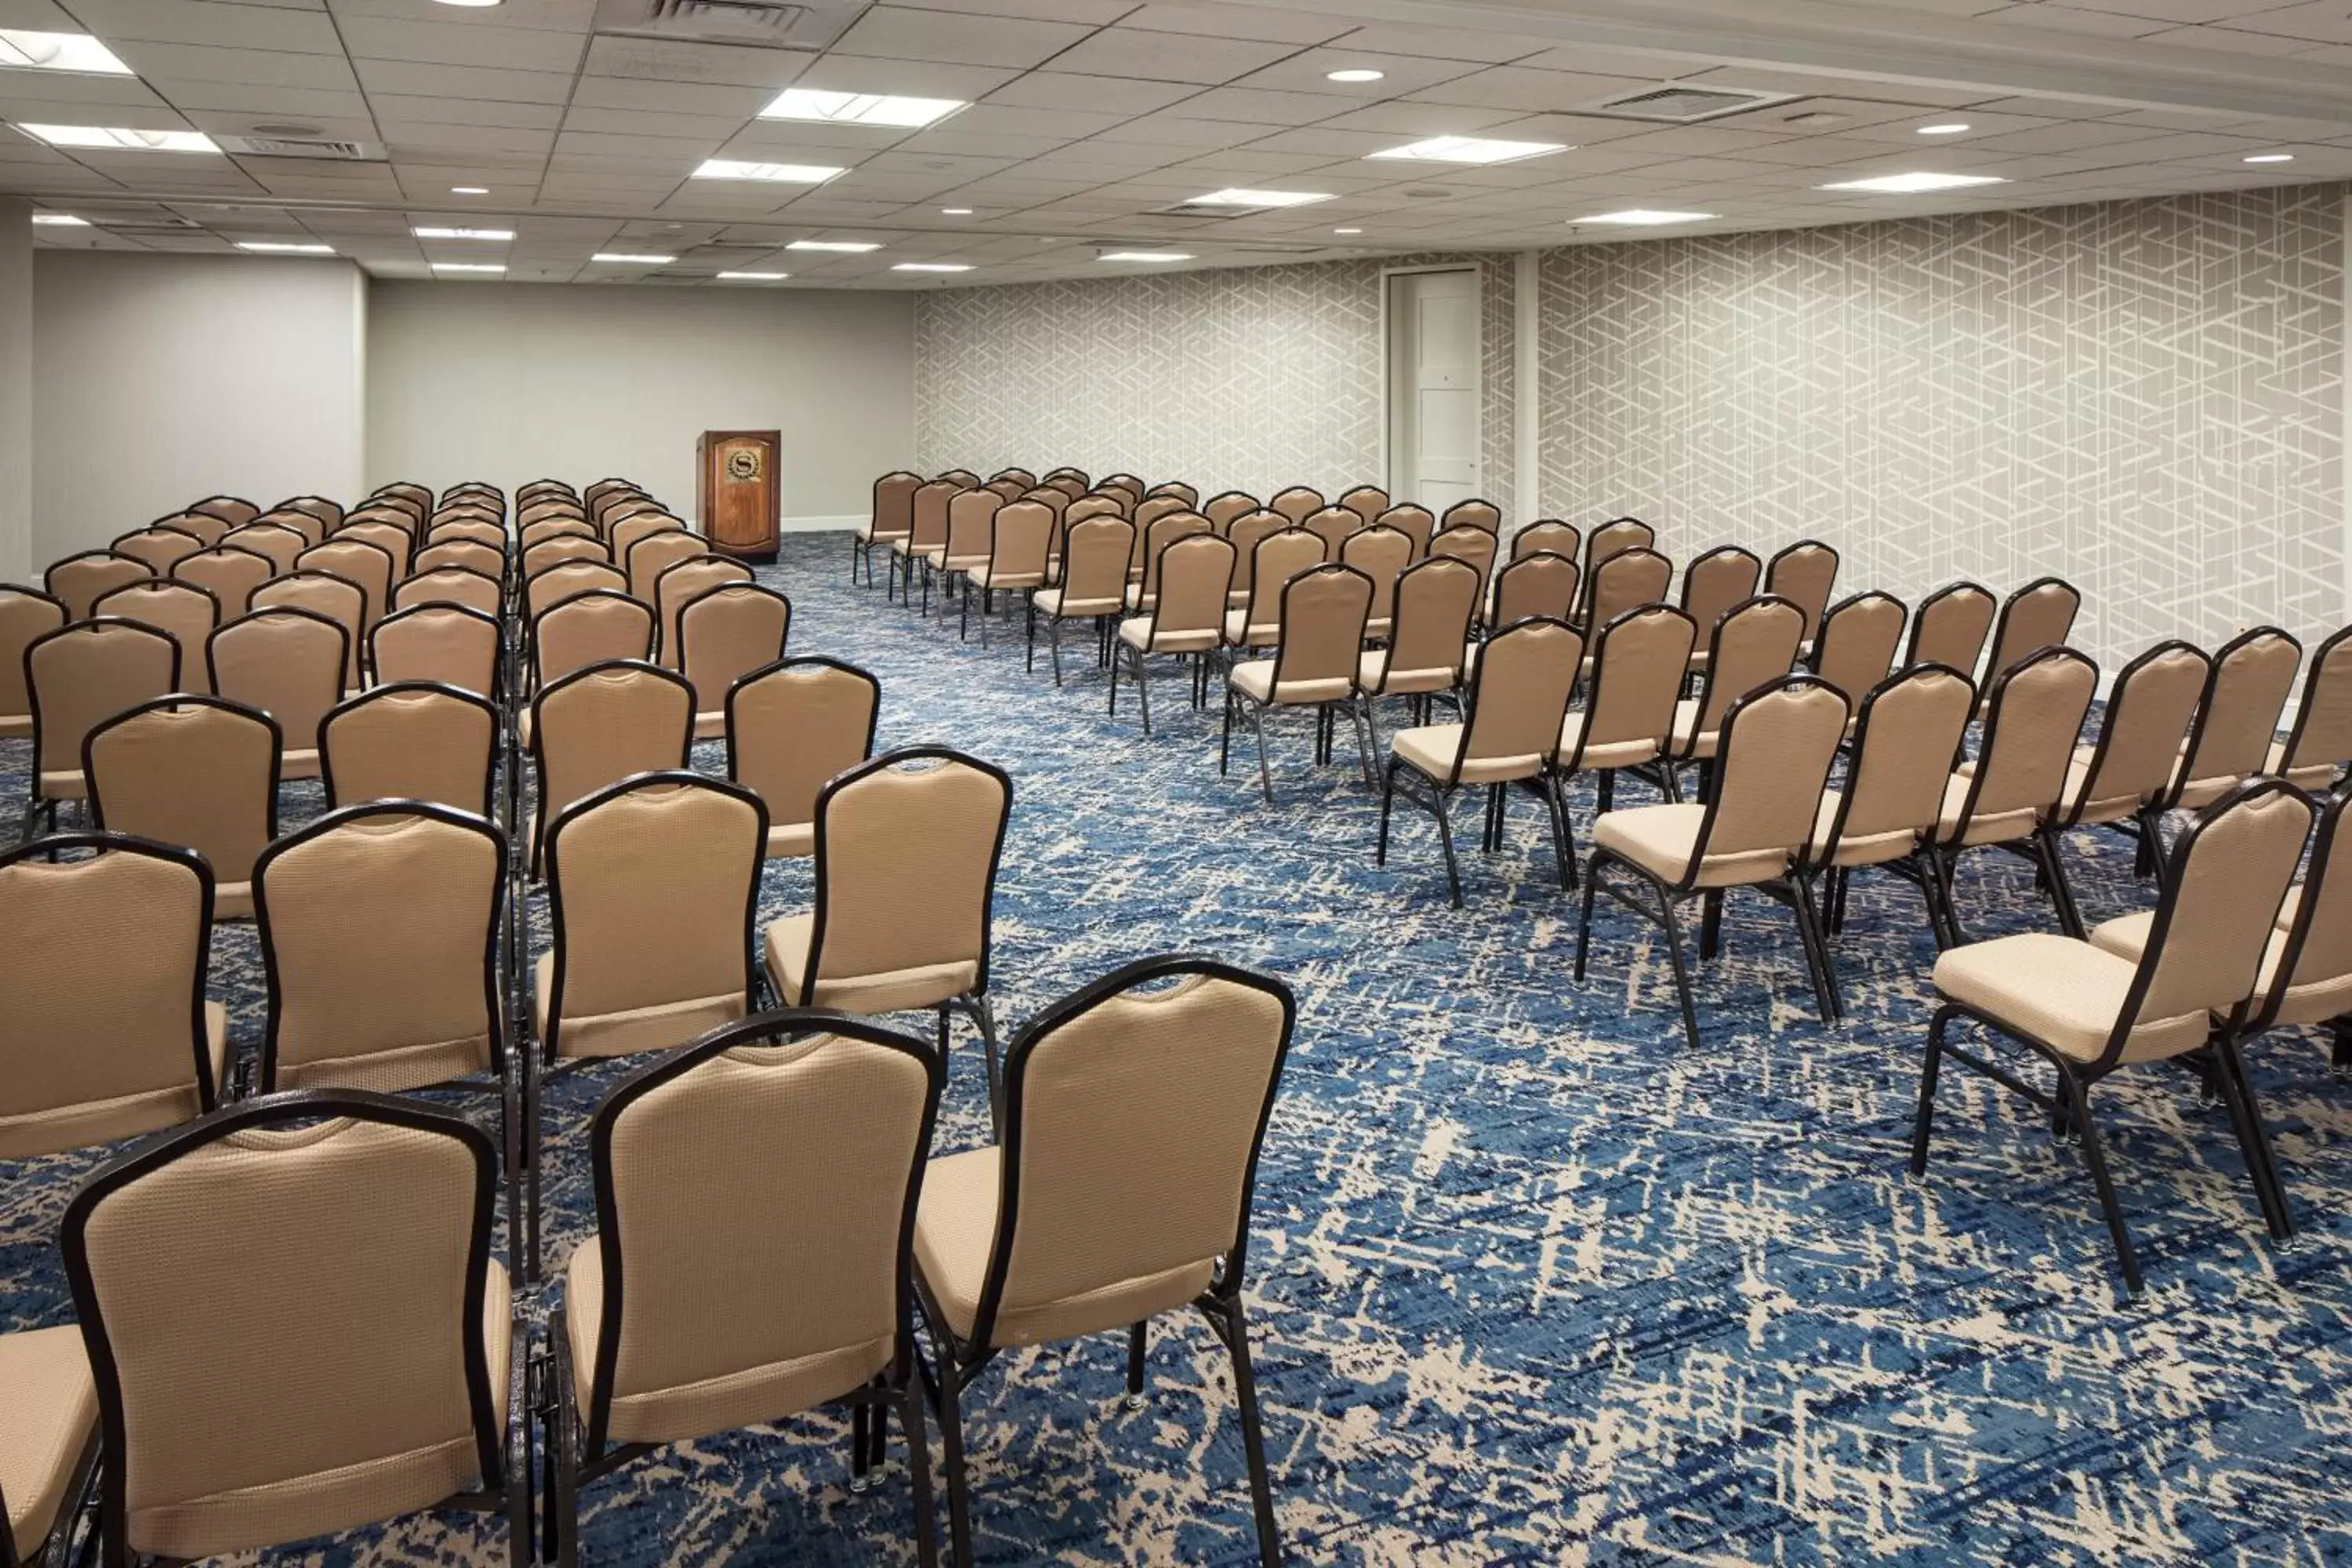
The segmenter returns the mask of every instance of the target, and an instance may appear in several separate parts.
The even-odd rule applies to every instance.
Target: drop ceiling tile
[[[484,153],[545,154],[556,144],[558,132],[521,127],[459,125],[384,121],[383,133],[397,156],[411,156],[420,149],[438,154]]]
[[[1140,117],[1088,139],[1078,145],[1132,144],[1175,147],[1220,147],[1235,145],[1258,139],[1265,128],[1234,122],[1193,119],[1173,111]]]
[[[965,155],[1006,160],[1024,159],[1051,152],[1070,142],[1070,137],[974,133],[950,123],[913,135],[898,143],[893,151],[927,154]]]
[[[1087,36],[1092,29],[1086,24],[972,16],[879,5],[863,15],[833,47],[832,54],[1022,68],[1036,66]]]
[[[583,91],[591,79],[603,78],[626,81],[684,83],[714,88],[764,88],[777,90],[796,79],[812,61],[809,55],[789,50],[731,47],[698,43],[598,36],[591,39],[583,63]],[[657,103],[632,103],[617,99],[598,99],[615,107],[663,107]]]
[[[349,63],[341,56],[184,44],[137,43],[125,41],[115,47],[115,53],[141,77],[168,96],[173,83],[224,82],[315,89],[351,90],[357,87]]]
[[[368,93],[563,104],[569,100],[573,78],[561,73],[392,61],[363,60],[356,63],[360,82]]]
[[[1296,126],[1316,123],[1359,108],[1355,100],[1325,93],[1273,90],[1249,87],[1213,88],[1185,101],[1182,112],[1189,117],[1241,121],[1274,126]]]
[[[1318,44],[1349,32],[1354,25],[1343,19],[1243,5],[1211,4],[1147,4],[1121,19],[1121,26],[1171,33],[1304,45]]]
[[[1881,92],[1861,93],[1854,79],[1748,66],[1726,66],[1691,72],[1677,79],[1716,87],[1746,89],[1764,92],[1785,92],[1801,97],[1843,96],[1881,98],[1934,108],[1954,108],[1972,104],[1998,95],[1977,89],[1930,88],[1907,81]]]
[[[62,73],[0,72],[0,118],[44,123],[86,123],[85,115],[104,111],[109,115],[106,123],[131,123],[114,117],[124,110],[137,109],[170,113],[170,106],[149,87],[130,77],[66,76]]]
[[[936,60],[916,60],[829,54],[817,60],[795,84],[822,90],[880,93],[973,101],[1014,79],[1018,72],[1012,68]]]
[[[1250,40],[1193,37],[1123,27],[1104,28],[1055,58],[1055,65],[1062,70],[1154,80],[1220,84],[1265,67],[1295,51],[1292,46]]]
[[[550,106],[530,105],[515,107],[534,114],[552,112],[558,115],[562,131],[632,136],[641,135],[671,140],[721,141],[740,130],[743,117],[729,115],[704,116],[654,113],[645,111],[577,107],[565,110],[551,110]]]
[[[540,29],[424,21],[412,16],[404,18],[346,17],[340,22],[340,32],[353,59],[382,59],[508,69],[572,73],[581,65],[584,41],[576,35]]]
[[[412,124],[506,126],[553,131],[565,122],[565,110],[558,105],[527,101],[437,99],[394,94],[373,94],[368,99],[379,121]]]
[[[184,110],[212,109],[240,111],[268,120],[299,121],[362,117],[369,113],[367,101],[358,91],[339,91],[208,82],[173,84],[170,90],[171,100]]]
[[[2352,43],[2352,11],[2332,0],[2311,0],[2307,3],[2249,14],[2231,20],[2233,28],[2330,44]]]
[[[1987,15],[1982,20],[2035,29],[2095,37],[2131,38],[2163,29],[2164,24],[2145,18],[2112,13],[2080,9],[2063,5],[2041,3],[2018,5]]]
[[[87,26],[49,0],[0,0],[0,26],[45,31],[89,31]]]
[[[164,42],[336,55],[344,52],[333,25],[324,11],[289,13],[263,5],[214,3],[210,0],[74,0],[75,18],[62,24],[70,30],[88,30],[110,42]]]
[[[2214,26],[2196,26],[2161,31],[2142,36],[2141,41],[2155,45],[2218,51],[2236,55],[2278,58],[2306,56],[2313,47],[2308,38]]]
[[[1123,118],[1164,108],[1203,90],[1199,84],[1178,84],[1048,70],[1027,73],[989,92],[986,106],[1003,105],[1009,107],[1109,114]]]
[[[1554,40],[1481,31],[1468,27],[1446,28],[1403,26],[1375,26],[1340,36],[1330,47],[1393,55],[1426,57],[1477,62],[1500,63],[1544,53],[1555,47]]]

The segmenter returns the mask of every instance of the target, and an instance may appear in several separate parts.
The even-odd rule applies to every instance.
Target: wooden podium
[[[698,504],[700,524],[712,550],[734,556],[773,560],[778,545],[780,500],[777,468],[781,434],[778,430],[719,430],[704,432],[698,440]]]

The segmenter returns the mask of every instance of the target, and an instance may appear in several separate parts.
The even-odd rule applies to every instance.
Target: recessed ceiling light
[[[434,262],[430,266],[435,272],[487,274],[502,274],[508,269],[504,264],[467,262]]]
[[[451,187],[451,194],[464,195],[481,195],[489,194],[488,188],[476,185],[460,185]]]
[[[437,0],[440,4],[474,8],[481,8],[493,6],[500,3],[500,0]]]
[[[1636,226],[1672,225],[1710,220],[1719,216],[1706,212],[1640,209],[1636,208],[1593,216],[1571,221],[1580,224],[1598,224]]]
[[[1948,136],[1965,133],[1972,128],[1968,122],[1941,122],[1916,128],[1916,133],[1922,136],[1937,137]]]
[[[591,257],[592,261],[600,263],[659,266],[674,262],[677,257],[668,254],[645,253],[599,252]]]
[[[2246,156],[2242,161],[2251,164],[2263,164],[2286,163],[2294,161],[2294,155],[2291,153],[2267,153]]]
[[[512,241],[516,232],[510,229],[443,226],[414,226],[411,233],[420,239],[453,240]]]
[[[1783,119],[1782,123],[1799,127],[1820,127],[1844,122],[1850,116],[1833,111],[1809,110],[1788,115]]]
[[[958,216],[973,216],[974,209],[967,207],[947,207],[940,209],[942,215]]]
[[[799,88],[786,89],[761,111],[759,118],[909,128],[927,126],[966,106],[963,100],[828,91]]]
[[[89,226],[88,220],[76,216],[62,213],[37,212],[31,216],[31,223],[36,226]]]
[[[1227,188],[1192,198],[1187,205],[1194,205],[1269,209],[1285,208],[1331,199],[1330,193],[1298,192],[1235,188]]]
[[[1347,227],[1336,227],[1332,232],[1338,235],[1358,235],[1363,232],[1360,227],[1349,226]]]
[[[1367,154],[1369,159],[1448,163],[1469,164],[1492,164],[1529,158],[1572,149],[1565,144],[1456,136],[1441,136]]]
[[[1113,262],[1177,262],[1194,258],[1193,253],[1174,251],[1134,250],[1119,250],[1103,253],[1098,257],[1098,260]]]
[[[693,173],[693,178],[761,181],[815,184],[828,181],[845,172],[842,167],[831,166],[711,159],[704,161]]]
[[[905,272],[948,273],[966,272],[973,269],[972,265],[938,262],[904,262],[892,265],[892,270]]]
[[[79,33],[0,29],[0,68],[46,69],[92,74],[130,75],[131,69],[94,37]]]
[[[790,277],[789,273],[774,271],[734,270],[721,270],[715,276],[721,280],[769,281],[782,280]]]
[[[791,242],[784,247],[789,250],[864,253],[882,248],[880,242],[802,239]]]
[[[158,131],[75,125],[19,123],[17,128],[38,140],[57,147],[79,150],[120,150],[216,153],[221,150],[204,133],[192,131]]]
[[[1941,173],[1918,172],[1834,183],[1817,187],[1823,190],[1868,192],[1882,194],[1917,194],[2004,183],[2002,177]]]
[[[1377,69],[1360,68],[1349,68],[1328,72],[1326,79],[1336,82],[1354,84],[1377,81],[1384,79],[1385,73]]]
[[[237,241],[236,248],[244,251],[268,254],[328,255],[335,254],[333,247],[328,244],[277,241]]]

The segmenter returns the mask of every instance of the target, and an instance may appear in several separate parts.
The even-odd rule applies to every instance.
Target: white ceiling
[[[596,32],[597,0],[509,0],[483,10],[405,0],[0,0],[0,26],[94,33],[137,77],[0,69],[0,120],[248,134],[269,125],[383,145],[388,162],[352,163],[151,153],[63,153],[0,129],[0,186],[98,226],[36,230],[43,245],[225,253],[239,239],[322,240],[380,278],[429,278],[431,261],[505,261],[509,281],[704,281],[719,269],[790,271],[793,286],[938,287],[1149,269],[1094,258],[1114,241],[1189,250],[1202,266],[1771,227],[2352,178],[2352,0],[1336,0],[1169,4],[1111,0],[898,0],[867,7],[824,53],[661,41]],[[758,111],[788,85],[971,100],[950,119],[917,132],[760,121]],[[1673,79],[1790,93],[1796,100],[1703,124],[1670,127],[1576,112],[1601,100]],[[1563,142],[1574,150],[1489,169],[1365,160],[1368,153],[1440,133]],[[1151,218],[1145,212],[1233,184],[1330,192],[1332,200],[1227,220]],[[1925,197],[1820,191],[1828,182],[1920,169],[1997,174],[2010,183]],[[688,179],[706,157],[849,165],[821,187]],[[1575,219],[1629,206],[1714,212],[1718,221],[1669,230],[1581,229]],[[513,243],[417,241],[414,224],[515,227]],[[782,251],[790,239],[877,239],[866,256]],[[667,268],[590,262],[593,251],[672,252]],[[970,263],[951,278],[890,272],[902,260]],[[1386,73],[1368,85],[1333,84],[1325,73],[1351,66]],[[1923,139],[1918,125],[1958,120],[1968,134]],[[2294,162],[2252,166],[2244,158],[2279,151]]]

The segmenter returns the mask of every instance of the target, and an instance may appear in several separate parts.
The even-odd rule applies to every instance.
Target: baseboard
[[[779,519],[780,532],[835,531],[853,530],[868,520],[863,515],[859,514],[789,516]]]

